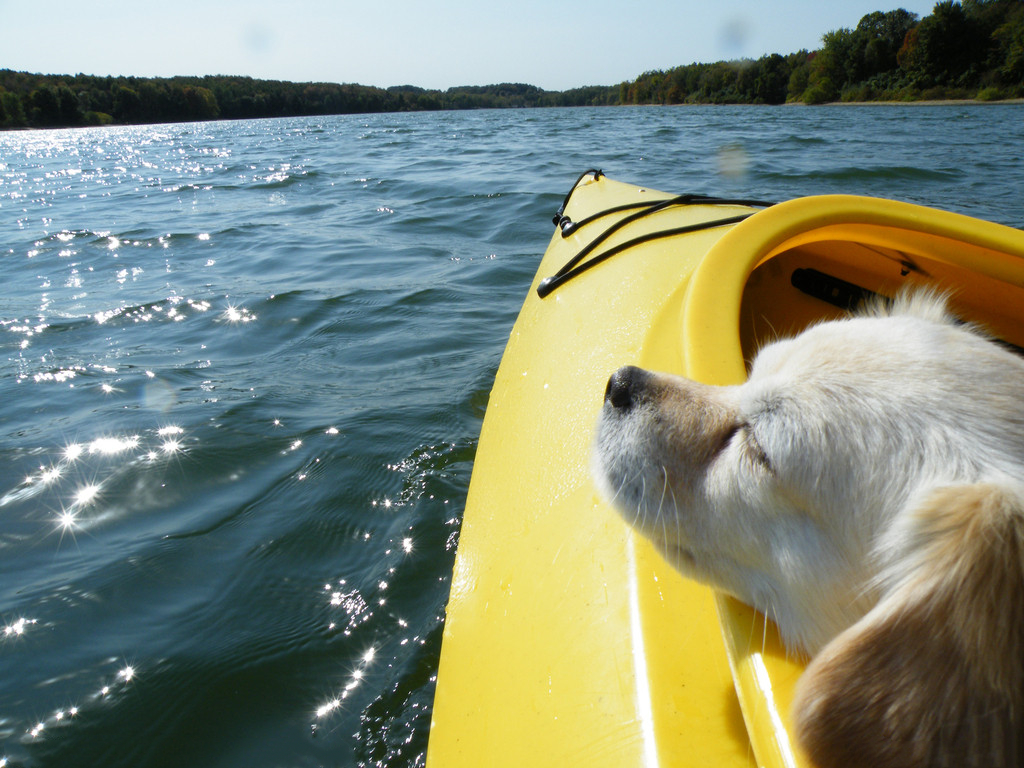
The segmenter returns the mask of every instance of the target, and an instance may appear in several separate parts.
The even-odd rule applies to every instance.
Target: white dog
[[[603,494],[684,573],[733,595],[775,619],[788,646],[814,657],[798,686],[794,714],[799,742],[820,767],[1024,766],[1024,360],[975,329],[952,321],[941,298],[921,293],[849,319],[819,324],[793,339],[772,343],[759,352],[745,384],[719,388],[628,366],[609,379],[595,449],[595,472]]]

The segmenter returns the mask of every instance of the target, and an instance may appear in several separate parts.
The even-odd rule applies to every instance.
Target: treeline
[[[646,73],[620,87],[619,104],[740,103],[780,104],[787,102],[823,103],[836,101],[909,100],[953,98],[1002,99],[1024,96],[1024,0],[945,0],[936,4],[932,13],[922,19],[903,9],[865,15],[855,29],[842,28],[825,34],[821,50],[768,55],[756,60],[695,64]]]
[[[390,87],[387,91],[398,98],[398,108],[402,110],[441,110],[495,108],[525,108],[567,106],[608,106],[618,104],[618,88],[606,86],[589,86],[561,92],[544,90],[532,85],[506,83],[497,85],[479,86],[462,86],[445,91],[427,90],[410,85]]]
[[[0,128],[33,127],[37,128],[207,120],[429,110],[600,105],[615,103],[613,89],[597,87],[552,93],[523,83],[460,87],[441,91],[402,86],[385,89],[351,84],[297,83],[225,76],[154,78],[44,75],[0,69]]]
[[[297,83],[228,76],[153,78],[44,75],[0,69],[0,128],[53,127],[403,111],[637,104],[725,103],[762,103],[900,100],[951,98],[1003,99],[1024,96],[1024,0],[943,0],[923,19],[903,9],[867,14],[854,29],[840,29],[824,34],[820,51],[765,55],[759,59],[681,66],[665,71],[652,71],[616,86],[593,86],[558,92],[523,84],[454,87],[445,91],[400,86],[384,89],[353,84]]]

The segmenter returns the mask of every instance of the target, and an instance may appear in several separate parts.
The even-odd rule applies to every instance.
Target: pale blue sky
[[[0,0],[0,68],[49,73],[152,76],[234,74],[281,80],[344,82],[381,86],[411,84],[431,89],[520,81],[556,91],[589,84],[612,85],[646,72],[678,65],[818,48],[823,33],[842,27],[853,27],[866,12],[903,7],[923,17],[931,12],[935,0],[911,0],[884,5],[878,0],[643,0],[589,0],[579,3],[524,0],[491,3],[486,0],[363,0],[359,2],[318,0],[249,0],[245,2],[210,0]]]

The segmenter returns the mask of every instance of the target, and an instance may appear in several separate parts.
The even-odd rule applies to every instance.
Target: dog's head
[[[940,300],[922,294],[900,298],[893,307],[815,326],[793,339],[772,343],[759,352],[744,385],[717,387],[630,367],[614,372],[607,386],[595,451],[595,474],[604,495],[684,573],[736,596],[774,618],[790,647],[816,654],[836,638],[857,631],[908,582],[919,582],[936,561],[922,541],[923,531],[935,529],[935,495],[957,488],[996,488],[1005,495],[1009,530],[1024,534],[1018,484],[1024,465],[1024,361],[974,330],[949,319]],[[1024,543],[1014,558],[1016,593],[1006,598],[1024,601]],[[951,493],[941,514],[962,518],[949,505],[976,495]],[[824,712],[808,703],[828,698],[805,685],[805,709]],[[1019,669],[1024,645],[1010,646]],[[890,618],[904,609],[890,605]]]

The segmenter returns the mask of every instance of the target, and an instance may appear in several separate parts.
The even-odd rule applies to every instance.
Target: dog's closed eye
[[[723,433],[722,438],[718,446],[713,453],[713,458],[715,458],[729,447],[745,427],[745,424],[737,422],[731,426],[728,430]]]
[[[721,442],[713,455],[716,457],[735,443],[743,453],[744,457],[768,472],[773,474],[773,468],[768,456],[758,439],[752,424],[745,421],[741,421],[732,425],[722,436]]]
[[[751,460],[770,473],[774,473],[772,464],[767,454],[758,440],[752,427],[746,424],[742,432],[745,442],[746,449]]]

